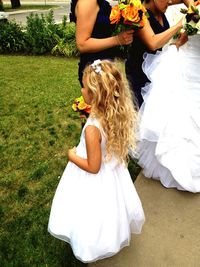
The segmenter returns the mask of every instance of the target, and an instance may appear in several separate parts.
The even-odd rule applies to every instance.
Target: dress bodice
[[[88,117],[86,124],[84,126],[82,131],[79,146],[78,144],[77,149],[76,151],[78,155],[84,158],[87,158],[86,144],[85,139],[85,130],[87,126],[91,125],[96,127],[100,130],[101,136],[101,142],[102,160],[104,161],[106,153],[106,139],[102,128],[99,121],[95,118]]]
[[[111,7],[109,3],[105,0],[97,0],[97,2],[99,6],[99,11],[97,15],[96,22],[95,22],[91,37],[96,38],[105,38],[111,36],[112,31],[109,18],[111,10]],[[71,6],[70,21],[76,23],[75,8],[78,1],[76,0],[72,0],[71,2]]]
[[[146,79],[148,81],[142,70],[143,55],[145,52],[150,53],[156,53],[157,50],[153,52],[154,51],[150,51],[146,45],[144,44],[140,38],[136,36],[130,48],[128,57],[127,62],[127,64],[131,66],[132,69],[134,69],[134,71],[136,79],[137,79],[142,82],[144,80],[146,83]],[[166,17],[164,13],[162,14],[163,24],[164,25],[161,25],[150,10],[147,10],[149,15],[149,17],[148,19],[153,30],[155,34],[158,34],[168,29],[169,28],[169,24]]]
[[[100,9],[97,15],[96,22],[95,22],[91,37],[100,39],[105,38],[112,36],[113,28],[114,27],[110,24],[110,20],[109,18],[111,10],[111,7],[109,3],[105,0],[97,0]],[[88,62],[92,62],[97,59],[105,59],[114,58],[115,54],[115,49],[111,48],[99,52],[91,53],[85,53],[81,54],[81,61],[82,61],[87,64]]]
[[[141,92],[141,88],[149,81],[147,77],[142,70],[143,56],[145,52],[150,53],[154,53],[157,51],[151,52],[148,48],[137,35],[137,33],[136,33],[132,44],[130,47],[127,58],[125,67],[126,71],[126,75],[130,83],[131,87],[133,91],[139,106],[143,103],[143,99]],[[158,20],[154,17],[153,13],[149,10],[147,10],[149,15],[148,19],[151,26],[155,34],[161,33],[169,28],[169,24],[166,17],[164,13],[161,14],[163,23],[163,25],[160,24]]]
[[[109,18],[111,10],[111,7],[109,3],[105,0],[97,0],[97,2],[99,6],[99,10],[93,29],[91,36],[93,38],[101,39],[106,38],[112,36],[113,30],[113,25],[110,24],[110,20]],[[84,69],[86,65],[93,62],[98,59],[113,59],[116,55],[116,49],[114,48],[110,48],[98,52],[92,53],[81,53],[80,57],[79,68],[79,80],[81,83],[82,79],[82,74]],[[71,12],[70,17],[71,21],[77,22],[76,21],[75,12],[75,8],[77,1],[78,0],[72,0],[71,5]]]

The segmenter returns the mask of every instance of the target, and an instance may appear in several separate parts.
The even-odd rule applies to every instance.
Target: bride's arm
[[[139,30],[137,34],[138,34],[139,37],[144,43],[151,51],[154,51],[162,47],[179,31],[182,27],[182,20],[180,20],[177,24],[171,27],[165,31],[161,33],[157,34],[155,34],[151,27],[149,22],[147,20],[147,22],[143,28]]]
[[[171,5],[177,4],[181,4],[182,3],[186,5],[187,6],[188,6],[195,1],[190,0],[172,0],[171,3],[172,1]]]
[[[182,32],[181,34],[180,32],[180,35],[178,39],[172,43],[170,44],[175,45],[176,45],[177,49],[179,49],[179,47],[185,44],[188,40],[188,36],[186,32]]]

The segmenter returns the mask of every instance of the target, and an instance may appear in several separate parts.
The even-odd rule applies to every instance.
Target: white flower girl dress
[[[121,164],[117,165],[115,159],[105,162],[105,150],[106,140],[97,120],[89,118],[82,132],[79,145],[77,147],[76,153],[81,157],[86,158],[85,127],[89,125],[94,125],[99,128],[102,136],[101,148],[102,150],[102,164],[100,170],[97,174],[91,174],[81,169],[71,162],[68,163],[57,189],[53,201],[49,221],[48,230],[54,237],[70,243],[75,256],[83,262],[90,262],[114,255],[123,247],[129,245],[132,233],[140,234],[145,219],[142,205],[127,168]]]
[[[143,88],[144,103],[140,110],[141,118],[138,135],[138,146],[137,151],[138,163],[143,169],[144,175],[149,178],[153,178],[159,180],[167,188],[175,188],[188,191],[195,193],[200,191],[200,35],[189,36],[189,41],[177,50],[173,44],[155,55],[147,54],[143,67],[144,71],[151,82]]]

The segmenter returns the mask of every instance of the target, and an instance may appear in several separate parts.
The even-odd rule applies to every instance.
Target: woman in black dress
[[[149,81],[147,77],[142,70],[143,56],[145,52],[150,53],[156,53],[157,50],[161,50],[164,45],[182,28],[182,20],[175,25],[170,28],[166,17],[164,13],[169,5],[174,4],[180,3],[180,0],[173,0],[174,2],[170,0],[145,0],[143,3],[147,10],[149,15],[148,21],[144,27],[134,34],[134,40],[129,50],[128,57],[126,61],[126,74],[132,88],[136,97],[139,108],[143,102],[143,100],[141,92],[141,88]],[[182,34],[182,35],[174,44],[178,47],[186,42],[187,38],[186,34]],[[189,0],[185,0],[185,4],[189,5]]]
[[[110,23],[109,16],[110,16],[111,8],[110,4],[105,0],[71,0],[71,8],[70,21],[76,22],[76,43],[78,48],[80,52],[80,58],[78,74],[79,74],[79,80],[82,87],[82,79],[83,71],[86,65],[93,62],[98,59],[113,59],[117,56],[116,52],[115,47],[119,45],[129,45],[133,40],[133,30],[125,31],[116,36],[112,36],[113,31],[113,27]]]

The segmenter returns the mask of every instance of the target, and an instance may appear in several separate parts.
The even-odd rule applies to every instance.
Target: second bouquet
[[[119,0],[117,5],[113,6],[111,12],[110,16],[110,20],[111,24],[115,24],[117,32],[128,29],[132,29],[137,30],[143,27],[145,24],[148,17],[148,14],[146,9],[142,4],[140,0]]]

